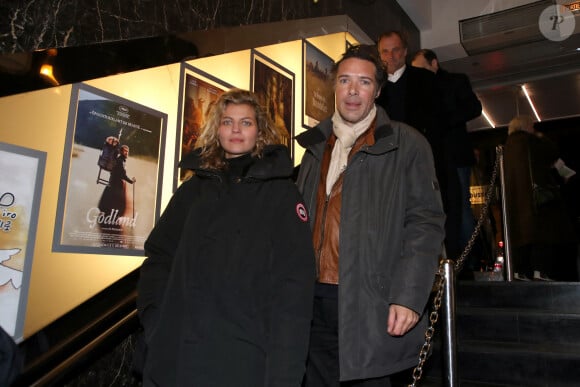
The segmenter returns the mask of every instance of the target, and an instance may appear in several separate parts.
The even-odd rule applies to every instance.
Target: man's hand
[[[419,316],[417,313],[410,309],[401,305],[391,304],[389,308],[389,313],[387,331],[390,335],[395,336],[401,336],[405,334],[416,325],[419,320]]]

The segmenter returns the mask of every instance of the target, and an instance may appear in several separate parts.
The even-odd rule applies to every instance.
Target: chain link
[[[434,292],[435,293],[429,318],[430,323],[425,333],[425,341],[422,346],[419,353],[419,360],[411,375],[413,380],[407,387],[416,387],[422,376],[423,369],[431,347],[435,331],[435,325],[439,318],[439,312],[442,302],[444,290],[445,279],[444,260],[441,260],[438,270],[435,277]],[[462,270],[465,259],[471,251],[480,232],[481,228],[487,217],[492,197],[495,191],[495,185],[499,168],[500,161],[503,151],[503,147],[496,147],[496,156],[493,170],[488,189],[485,196],[485,203],[480,214],[473,233],[464,250],[458,259],[454,266],[454,271],[458,273]]]

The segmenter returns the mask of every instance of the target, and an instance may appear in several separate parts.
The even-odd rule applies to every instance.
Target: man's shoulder
[[[420,136],[423,136],[417,130],[410,125],[402,121],[394,120],[390,119],[383,107],[377,105],[377,113],[376,130],[384,131],[384,133],[398,137],[399,132],[409,132],[416,133]]]
[[[388,142],[398,146],[401,136],[413,136],[416,134],[422,137],[422,135],[413,127],[401,121],[394,120],[390,119],[382,107],[377,106],[377,118],[375,130],[375,140],[381,143]]]
[[[395,132],[400,132],[405,135],[408,135],[413,136],[417,135],[421,137],[424,137],[417,129],[410,125],[406,123],[401,121],[391,120],[390,123],[393,128]]]
[[[423,79],[433,80],[435,76],[435,74],[430,71],[425,69],[412,66],[407,66],[406,70],[404,71],[408,72],[408,76],[411,77]]]
[[[428,142],[423,134],[417,129],[410,125],[400,121],[391,120],[390,124],[393,129],[393,133],[400,139],[400,145],[407,144],[410,146],[428,146]]]
[[[437,77],[446,81],[449,82],[449,81],[459,83],[470,83],[469,77],[466,74],[462,73],[455,72],[451,72],[441,69],[437,72]]]
[[[321,122],[313,128],[308,129],[304,132],[296,136],[295,138],[299,145],[303,147],[307,147],[321,142],[325,141],[329,135],[332,128],[332,122],[330,118],[321,121]]]
[[[425,95],[430,95],[435,90],[436,86],[436,79],[435,74],[428,70],[411,66],[407,66],[407,70],[404,72],[408,73],[407,78],[407,89],[411,91],[411,97]]]

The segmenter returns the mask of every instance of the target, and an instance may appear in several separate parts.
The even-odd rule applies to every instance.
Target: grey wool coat
[[[444,237],[444,214],[434,167],[432,152],[427,141],[418,131],[403,123],[391,121],[383,109],[377,106],[374,146],[365,145],[352,157],[344,171],[339,246],[339,342],[340,376],[341,381],[378,377],[391,374],[416,365],[427,322],[425,311],[437,268]],[[297,141],[306,149],[296,183],[311,214],[312,227],[322,158],[327,139],[332,134],[332,123],[329,119],[297,137]],[[421,314],[420,323],[403,337],[392,337],[387,332],[389,304],[400,304]]]

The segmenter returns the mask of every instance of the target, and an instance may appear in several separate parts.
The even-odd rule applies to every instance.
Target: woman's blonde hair
[[[509,122],[508,129],[508,135],[513,133],[517,131],[524,131],[532,133],[535,131],[533,126],[534,122],[532,117],[528,115],[518,115]]]
[[[254,109],[258,131],[258,134],[255,147],[252,152],[252,156],[261,158],[264,147],[268,145],[281,144],[283,140],[281,130],[274,125],[255,94],[249,91],[240,89],[232,89],[222,94],[212,107],[208,113],[208,117],[200,135],[196,142],[196,148],[201,148],[200,157],[201,155],[201,167],[211,169],[224,169],[226,165],[225,152],[219,142],[219,136],[218,134],[221,120],[225,110],[229,104],[234,104],[238,105],[245,104],[250,106]]]

